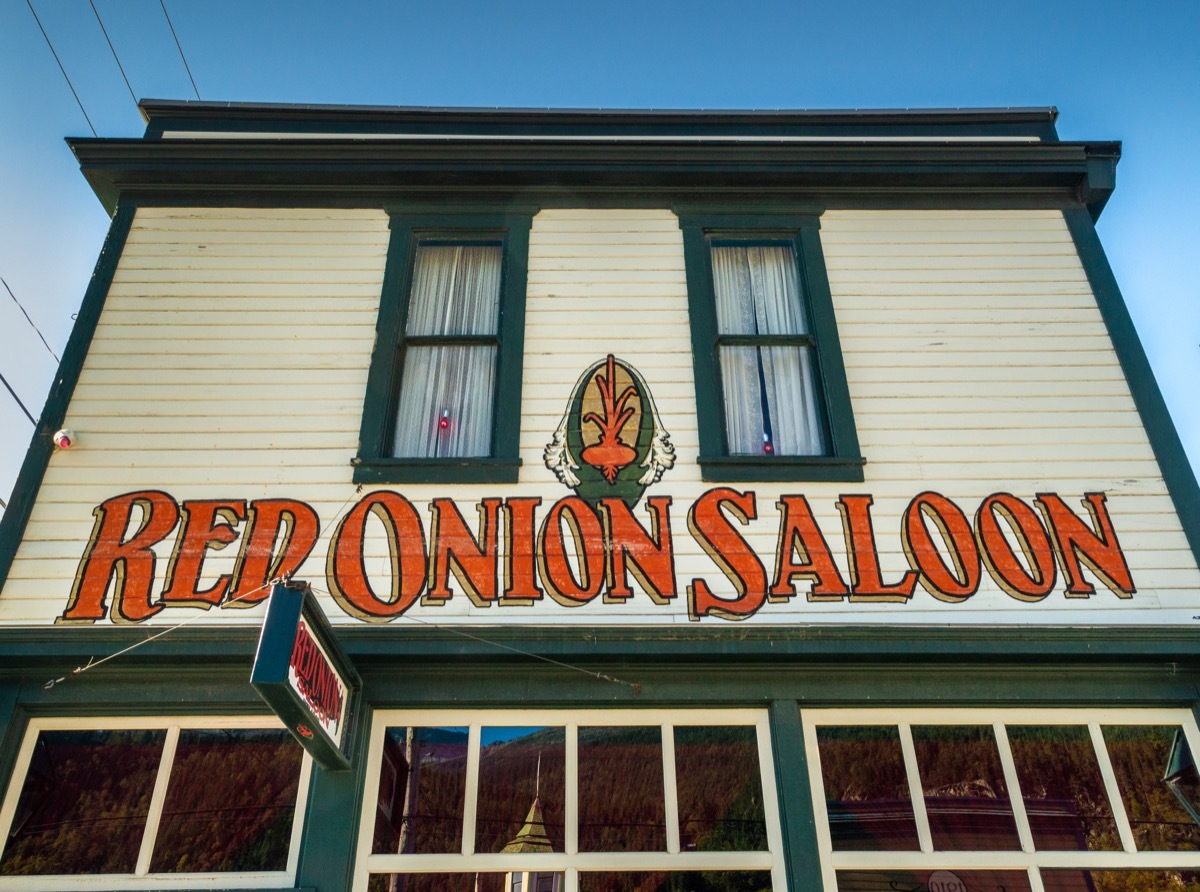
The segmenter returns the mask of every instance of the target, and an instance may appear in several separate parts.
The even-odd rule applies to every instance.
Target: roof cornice
[[[1047,203],[1086,204],[1095,217],[1112,191],[1121,146],[1118,142],[890,141],[851,140],[811,142],[722,139],[684,140],[668,143],[613,139],[532,140],[522,139],[326,139],[68,139],[94,191],[110,211],[122,195],[137,200],[206,200],[238,193],[275,204],[335,203],[381,207],[407,195],[523,196],[528,200],[559,194],[687,201],[718,197],[770,195],[780,199],[862,197],[979,195],[1035,197]]]

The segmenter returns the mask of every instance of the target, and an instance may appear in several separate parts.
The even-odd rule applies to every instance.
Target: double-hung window
[[[686,213],[679,215],[685,247],[700,433],[700,462],[705,480],[862,480],[862,466],[819,237],[819,221],[815,215]]]
[[[354,479],[358,482],[413,482],[431,480],[462,482],[511,482],[517,480],[520,389],[528,238],[531,213],[394,215],[376,342],[371,368]]]

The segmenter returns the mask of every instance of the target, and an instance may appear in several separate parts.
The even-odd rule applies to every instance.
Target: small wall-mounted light
[[[73,430],[64,428],[57,431],[53,436],[53,440],[54,444],[57,448],[65,450],[71,448],[77,444],[78,438],[76,434]]]

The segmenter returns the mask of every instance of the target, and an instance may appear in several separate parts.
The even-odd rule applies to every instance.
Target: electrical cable
[[[89,0],[89,2],[108,44],[135,105],[137,105],[137,99],[129,80],[121,64],[114,46],[101,19],[100,15],[93,0]]]
[[[160,5],[162,8],[178,50],[192,85],[198,101],[201,99],[189,66],[172,23],[166,8],[164,0],[160,0]]]
[[[24,412],[34,426],[37,427],[37,421],[29,411],[8,382],[0,372],[0,382],[2,382],[14,399]]]
[[[61,61],[58,56],[48,35],[38,17],[30,0],[26,0],[27,5],[34,17],[56,61],[88,125],[92,132],[94,137],[98,136],[97,132],[88,115],[79,96],[69,78]]]
[[[61,360],[48,343],[21,303],[16,297],[6,280],[0,277],[0,281],[8,292],[23,314],[30,325],[38,335],[46,349],[47,349],[57,362],[61,364]]]

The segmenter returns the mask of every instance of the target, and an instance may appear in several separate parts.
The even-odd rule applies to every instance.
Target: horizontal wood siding
[[[962,605],[943,604],[919,588],[909,604],[808,603],[804,595],[764,606],[750,622],[1101,623],[1189,621],[1200,579],[1061,214],[1047,211],[831,211],[822,216],[822,239],[866,473],[863,484],[806,483],[742,485],[757,494],[758,516],[745,535],[771,573],[782,494],[805,494],[846,578],[850,579],[836,503],[840,493],[870,493],[885,582],[907,571],[899,520],[912,497],[927,489],[943,493],[971,516],[986,495],[1004,490],[1030,502],[1037,492],[1059,492],[1079,513],[1084,492],[1103,491],[1139,591],[1121,600],[1102,587],[1089,599],[1067,600],[1059,587],[1041,604],[1020,604],[986,578],[980,592]],[[387,249],[387,217],[378,211],[139,210],[66,421],[80,434],[80,448],[55,455],[0,603],[2,623],[47,623],[62,611],[99,501],[135,489],[163,489],[177,499],[294,497],[313,505],[326,531],[301,575],[323,590],[329,530],[356,496],[351,475]],[[446,605],[413,607],[414,618],[462,623],[688,623],[684,584],[701,577],[723,596],[733,589],[687,531],[687,508],[713,485],[701,482],[682,242],[676,217],[666,210],[555,210],[538,213],[531,231],[522,405],[498,408],[521,413],[521,479],[516,486],[407,485],[399,488],[428,522],[430,498],[451,497],[474,523],[474,504],[483,497],[540,496],[542,514],[567,492],[541,459],[580,372],[610,352],[637,368],[650,386],[678,459],[649,495],[669,495],[678,592],[672,605],[658,606],[640,591],[627,603],[564,608],[547,598],[535,607],[478,608],[459,592]],[[384,589],[388,549],[375,527],[364,565]],[[257,623],[260,609],[213,611],[211,622]],[[237,544],[207,559],[206,578],[230,571]],[[323,594],[334,622],[355,622]],[[176,608],[153,621],[175,622],[192,611]],[[160,575],[171,552],[163,545]]]

